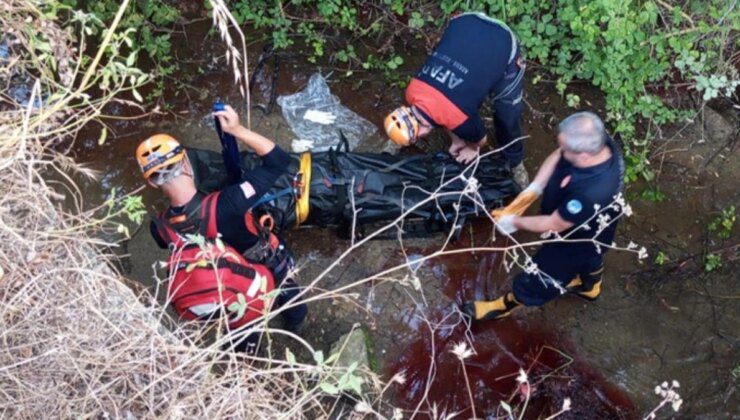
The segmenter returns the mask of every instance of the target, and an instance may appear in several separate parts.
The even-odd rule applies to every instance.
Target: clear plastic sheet
[[[324,78],[320,74],[316,73],[310,77],[307,87],[302,91],[294,94],[278,97],[277,102],[281,108],[284,117],[297,137],[294,141],[296,145],[300,144],[303,150],[309,149],[314,152],[327,151],[330,147],[338,145],[341,139],[340,132],[344,134],[352,150],[364,140],[376,132],[376,126],[367,120],[342,105],[339,99],[332,94]]]

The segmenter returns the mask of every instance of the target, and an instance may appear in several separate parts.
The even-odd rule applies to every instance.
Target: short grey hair
[[[558,126],[559,133],[564,135],[565,148],[574,153],[582,153],[595,154],[601,151],[605,147],[607,140],[604,124],[600,118],[595,114],[591,112],[579,112],[569,116],[562,121]]]

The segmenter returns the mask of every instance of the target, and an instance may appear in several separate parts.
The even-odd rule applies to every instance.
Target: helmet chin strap
[[[185,175],[193,178],[192,170],[188,171],[190,164],[186,170],[185,166],[186,166],[184,161],[182,161],[173,168],[168,170],[163,170],[156,175],[155,174],[156,180],[153,181],[156,185],[161,186],[181,175]]]
[[[410,107],[413,115],[421,126],[428,127],[426,128],[431,127],[431,125],[421,114],[415,105],[411,105]]]
[[[185,153],[184,159],[182,163],[182,169],[181,174],[189,177],[194,179],[193,170],[192,171],[192,166],[189,160],[189,157]]]

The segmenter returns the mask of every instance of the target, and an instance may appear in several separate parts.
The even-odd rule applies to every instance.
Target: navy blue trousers
[[[524,147],[522,139],[512,144],[518,138],[522,136],[521,121],[523,110],[523,89],[524,63],[518,54],[507,68],[503,79],[496,85],[491,93],[491,107],[493,111],[494,128],[497,142],[499,147],[510,145],[502,151],[503,155],[512,167],[516,166],[522,162],[524,157]]]
[[[308,308],[306,303],[301,303],[288,309],[281,313],[284,321],[284,327],[290,328],[298,325],[303,322],[308,312]],[[281,291],[276,300],[276,304],[279,309],[300,293],[301,289],[299,285],[291,278],[287,278],[280,286]]]
[[[556,282],[562,288],[579,275],[584,285],[589,288],[601,279],[600,269],[603,265],[603,255],[598,253],[575,255],[569,252],[567,244],[549,244],[542,246],[533,259],[537,265],[540,272],[536,274],[520,273],[514,278],[512,291],[517,301],[527,306],[539,306],[561,295],[562,290],[555,285]],[[600,273],[594,275],[595,271]]]

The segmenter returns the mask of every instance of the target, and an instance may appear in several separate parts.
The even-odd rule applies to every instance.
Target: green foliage
[[[140,224],[143,222],[143,218],[146,213],[145,206],[144,208],[142,197],[138,195],[133,196],[128,196],[124,197],[121,201],[121,210],[126,217],[132,222],[136,224]]]
[[[138,224],[141,223],[146,212],[141,196],[134,195],[132,196],[125,196],[119,199],[120,192],[118,188],[112,188],[109,197],[103,205],[107,208],[106,220],[108,218],[119,216],[119,215],[126,216],[130,221]]]
[[[668,259],[664,252],[663,251],[659,251],[655,258],[655,263],[660,266],[664,265],[665,263]]]
[[[566,96],[566,102],[568,106],[569,107],[574,108],[578,108],[580,104],[580,97],[577,95],[568,93]]]
[[[629,149],[626,151],[624,156],[626,165],[625,174],[625,182],[631,182],[635,181],[639,178],[642,178],[648,181],[652,181],[655,177],[654,172],[650,169],[649,164],[650,163],[647,157],[648,151],[645,147],[640,150],[636,151]]]
[[[245,296],[241,293],[237,293],[237,301],[233,302],[229,305],[227,309],[232,313],[236,312],[236,318],[239,319],[243,317],[248,307]]]
[[[733,205],[722,210],[721,214],[711,221],[708,228],[710,232],[716,233],[719,238],[726,239],[730,237],[733,228],[736,221],[736,207]]]
[[[103,206],[106,210],[105,214],[98,218],[91,221],[90,225],[105,225],[109,223],[113,223],[123,217],[127,218],[131,222],[137,225],[141,224],[146,213],[146,210],[141,196],[135,195],[129,195],[120,197],[121,191],[117,188],[113,188],[110,193],[109,197],[106,201]],[[128,227],[122,223],[116,224],[116,232],[125,236],[127,238],[131,237]]]
[[[727,1],[720,0],[685,0],[674,6],[659,1],[615,0],[562,0],[554,1],[522,0],[444,0],[437,2],[402,0],[377,0],[370,2],[351,0],[298,0],[290,3],[240,0],[235,5],[240,21],[270,28],[275,46],[281,48],[291,45],[294,38],[302,38],[309,48],[313,63],[330,50],[339,62],[393,75],[404,63],[395,59],[402,55],[389,44],[393,37],[407,32],[418,36],[426,32],[437,32],[453,14],[466,11],[482,11],[509,24],[519,36],[528,60],[537,62],[556,77],[556,90],[564,96],[569,107],[580,107],[580,97],[567,91],[569,84],[576,79],[589,81],[603,91],[606,101],[607,117],[613,132],[624,140],[631,169],[626,179],[632,181],[640,177],[650,180],[654,176],[647,163],[647,142],[639,137],[647,135],[639,129],[647,119],[658,125],[687,118],[687,113],[666,104],[663,97],[675,85],[683,83],[701,93],[704,100],[731,95],[740,82],[737,71],[729,61],[729,52],[737,49],[737,38],[730,29],[740,27],[740,10],[728,9]],[[346,52],[346,45],[352,46],[358,39],[374,48],[380,46],[381,56],[368,54],[364,60],[351,60]],[[328,32],[338,36],[342,30],[345,34],[337,48],[327,48]]]
[[[358,395],[362,395],[362,386],[365,381],[362,377],[358,375],[358,362],[352,362],[346,369],[342,375],[340,376],[334,371],[320,380],[319,384],[319,388],[328,394],[335,395],[347,391],[352,391]],[[327,360],[324,357],[323,351],[320,350],[313,353],[313,357],[314,361],[318,367],[343,369],[335,365],[340,355],[339,351],[331,355]],[[295,361],[295,356],[290,352],[286,350],[286,361]]]
[[[656,202],[663,202],[666,198],[665,194],[657,187],[652,187],[646,189],[642,191],[642,198],[649,201]]]
[[[403,58],[400,56],[396,55],[390,59],[386,62],[386,67],[391,70],[395,70],[403,64],[404,62]]]
[[[723,264],[721,255],[712,253],[706,255],[704,263],[704,271],[709,273],[721,268]]]
[[[128,39],[126,43],[127,49],[119,52],[129,58],[128,67],[140,64],[139,60],[143,55],[154,64],[153,73],[155,84],[154,88],[148,97],[156,98],[161,96],[165,86],[164,77],[173,73],[177,68],[171,53],[172,46],[168,27],[172,25],[180,16],[179,11],[167,2],[163,0],[133,0],[126,11],[119,27]],[[54,7],[58,8],[60,4],[66,7],[71,7],[85,11],[88,19],[97,24],[89,26],[88,35],[102,36],[105,28],[113,19],[120,6],[120,2],[111,0],[63,0],[59,3],[49,2]],[[134,95],[138,100],[142,99],[137,91]]]
[[[329,376],[327,379],[320,382],[319,387],[325,392],[329,394],[334,395],[347,391],[352,391],[358,395],[362,395],[362,384],[364,383],[364,379],[356,374],[358,363],[353,361],[347,368],[346,372],[337,379],[335,376]],[[315,358],[317,364],[322,365],[324,363]],[[332,361],[328,359],[326,363],[330,363]],[[320,351],[316,353],[321,353]]]

